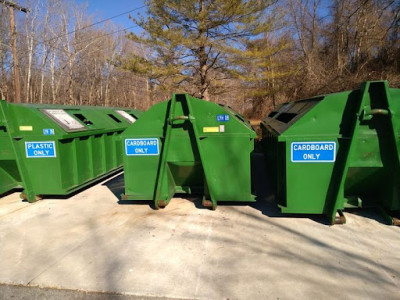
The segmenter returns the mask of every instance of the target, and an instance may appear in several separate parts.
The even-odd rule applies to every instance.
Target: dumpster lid
[[[55,109],[51,108],[53,109],[41,109],[42,112],[52,119],[63,128],[68,131],[86,130],[85,126],[83,125],[75,119],[63,109]]]
[[[233,115],[238,120],[242,123],[249,129],[253,131],[254,131],[254,129],[251,125],[250,121],[245,118],[245,117],[236,111],[231,107],[230,106],[225,104],[221,104],[219,103],[218,105],[223,108],[229,113]]]
[[[134,115],[127,112],[128,111],[120,110],[115,110],[115,112],[125,119],[128,122],[132,124],[133,123],[138,119],[134,116]]]
[[[321,101],[326,97],[324,96],[320,96],[312,98],[297,101],[285,103],[279,106],[268,114],[268,115],[262,122],[263,126],[274,133],[282,134],[286,130],[294,123]]]

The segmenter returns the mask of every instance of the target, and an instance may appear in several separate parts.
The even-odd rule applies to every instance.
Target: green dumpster
[[[397,116],[400,112],[400,89],[391,89],[386,81],[365,82],[358,90],[326,95],[284,104],[269,114],[262,122],[263,142],[269,170],[272,175],[276,200],[283,213],[326,214],[331,223],[345,223],[343,209],[350,207],[362,207],[369,206],[378,208],[390,224],[399,225],[398,214],[400,207],[400,170],[399,166],[400,120]]]
[[[50,105],[22,104],[13,104],[0,100],[0,142],[2,146],[0,152],[0,194],[8,191],[16,187],[23,187],[24,191],[21,196],[31,202],[44,195],[66,195],[79,189],[109,174],[122,168],[122,157],[121,153],[122,141],[117,138],[128,125],[135,122],[141,112],[136,110],[121,108],[90,107]]]
[[[176,193],[198,193],[203,195],[203,205],[215,209],[219,201],[256,201],[252,193],[251,178],[251,154],[254,149],[254,140],[256,135],[249,122],[229,107],[194,98],[186,94],[175,94],[170,101],[165,101],[155,105],[142,115],[138,121],[128,127],[122,135],[125,145],[124,161],[125,179],[125,193],[122,197],[123,200],[150,200],[154,201],[155,208],[165,207]]]

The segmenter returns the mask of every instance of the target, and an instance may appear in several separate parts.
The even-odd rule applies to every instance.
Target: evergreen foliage
[[[193,89],[193,94],[200,98],[209,99],[210,93],[215,94],[222,92],[222,81],[242,74],[244,61],[247,65],[248,60],[241,60],[242,54],[254,56],[258,54],[250,49],[251,54],[247,52],[246,45],[250,43],[252,39],[260,38],[273,27],[273,18],[271,12],[275,0],[196,0],[148,0],[146,3],[148,8],[146,17],[132,18],[135,23],[143,28],[144,32],[141,36],[131,33],[128,37],[143,46],[147,55],[135,54],[130,55],[124,62],[124,67],[136,73],[148,76],[153,83],[189,89]],[[267,48],[260,52],[260,57],[271,51]]]

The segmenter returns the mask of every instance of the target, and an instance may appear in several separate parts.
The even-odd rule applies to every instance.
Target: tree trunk
[[[200,98],[205,100],[209,100],[209,85],[207,73],[208,69],[207,62],[207,55],[205,50],[205,46],[201,46],[198,51],[199,64],[200,74]]]
[[[32,67],[33,51],[33,41],[32,37],[31,37],[27,39],[28,47],[28,63],[27,68],[26,85],[26,89],[25,102],[27,103],[29,102],[29,98],[31,85],[31,71]],[[33,100],[34,99],[30,99],[32,103]],[[34,34],[32,33],[31,33],[32,35]]]
[[[56,103],[56,91],[55,74],[55,54],[54,51],[51,55],[50,61],[51,75],[51,84],[52,102],[53,104]]]

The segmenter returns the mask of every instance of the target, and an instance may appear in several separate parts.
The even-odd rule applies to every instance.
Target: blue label
[[[336,158],[336,142],[292,142],[291,145],[291,161],[294,162],[334,162]]]
[[[56,157],[55,141],[51,141],[49,142],[25,142],[26,157],[29,158],[39,158]]]
[[[54,129],[43,129],[43,135],[54,135],[55,134]]]
[[[217,115],[217,121],[220,122],[225,122],[230,120],[230,116],[228,115]]]
[[[125,145],[126,155],[130,156],[135,155],[159,155],[159,142],[157,138],[144,138],[142,139],[125,139]]]

